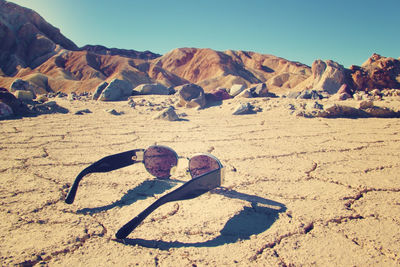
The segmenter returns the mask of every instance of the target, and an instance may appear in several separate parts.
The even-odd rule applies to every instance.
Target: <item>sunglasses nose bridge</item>
[[[180,167],[181,165],[181,163],[180,163],[182,159],[184,159],[188,161],[189,163],[190,158],[185,156],[178,156],[178,161],[177,166],[174,167],[174,170],[175,172],[179,164]],[[191,177],[190,168],[189,170],[189,165],[188,163],[186,168],[184,168],[185,176],[187,177]]]

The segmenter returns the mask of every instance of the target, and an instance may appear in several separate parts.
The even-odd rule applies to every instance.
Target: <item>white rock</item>
[[[170,121],[175,121],[179,120],[179,116],[176,113],[174,107],[170,106],[169,107],[163,110],[154,116],[153,119],[160,119]]]
[[[244,85],[240,84],[234,84],[230,89],[229,94],[233,97],[234,97],[240,94],[246,87]]]
[[[329,60],[324,61],[320,60],[315,60],[312,66],[312,72],[313,82],[312,89],[317,90],[328,92],[330,94],[335,94],[339,89],[345,82],[345,70],[343,66],[333,61]]]
[[[232,114],[234,115],[238,115],[249,114],[254,112],[253,110],[253,106],[249,103],[240,103],[234,110]]]

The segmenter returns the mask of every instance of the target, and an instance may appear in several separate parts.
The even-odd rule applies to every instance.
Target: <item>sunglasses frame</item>
[[[192,179],[176,189],[166,194],[160,198],[134,218],[123,226],[116,234],[116,238],[120,239],[124,238],[128,235],[154,210],[164,204],[169,202],[181,200],[192,199],[220,186],[224,180],[224,168],[220,161],[214,155],[207,153],[198,153],[187,159],[189,160],[188,164],[187,173],[190,173]],[[159,145],[154,145],[144,149],[136,149],[108,156],[105,157],[95,162],[81,171],[76,178],[67,195],[64,201],[68,204],[72,204],[75,198],[79,183],[85,175],[91,173],[104,172],[108,172],[134,164],[140,162],[144,164],[147,171],[151,174],[145,163],[145,154],[147,150],[158,147],[172,151],[176,159],[176,164],[169,169],[169,175],[167,179],[174,174],[171,174],[177,166],[180,158],[176,152],[170,147]],[[218,168],[206,172],[194,177],[194,175],[190,167],[191,160],[200,156],[205,156],[211,158],[218,164]],[[165,179],[165,177],[156,177],[159,179]]]

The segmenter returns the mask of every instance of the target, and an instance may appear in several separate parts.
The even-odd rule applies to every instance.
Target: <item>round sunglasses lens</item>
[[[178,161],[176,153],[172,150],[166,147],[158,146],[152,146],[145,151],[144,156],[144,163],[145,167],[149,173],[158,178],[169,178],[171,174],[170,173],[172,167],[176,166]]]
[[[216,159],[207,155],[199,155],[192,157],[189,162],[189,169],[192,176],[194,178],[214,170],[219,169],[220,169],[220,165]]]

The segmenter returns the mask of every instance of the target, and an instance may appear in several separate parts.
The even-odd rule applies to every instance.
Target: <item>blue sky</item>
[[[175,48],[184,47],[210,48],[221,51],[230,49],[251,51],[273,55],[310,65],[317,59],[331,59],[347,67],[353,64],[360,65],[374,53],[389,57],[400,58],[400,0],[319,0],[195,0],[33,0],[13,0],[9,1],[34,10],[79,46],[87,44],[99,44],[105,46],[143,51],[147,50],[163,54]]]

